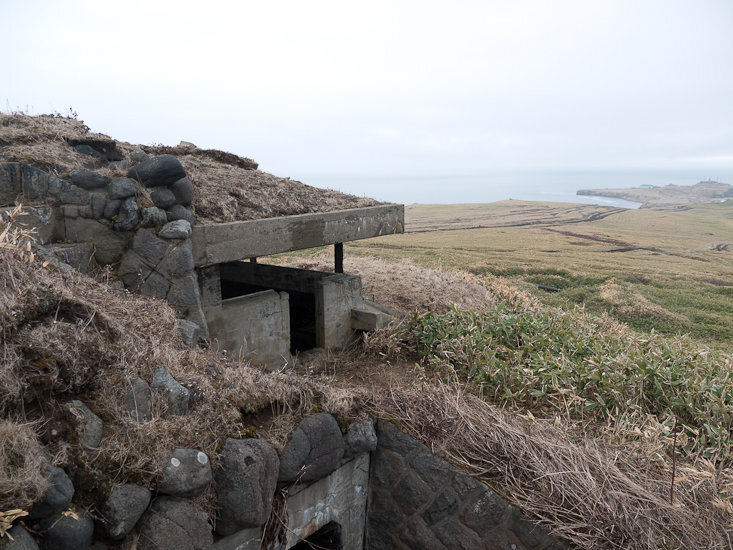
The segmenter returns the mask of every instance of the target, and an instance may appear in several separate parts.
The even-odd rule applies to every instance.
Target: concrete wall
[[[306,538],[330,522],[334,522],[340,524],[343,548],[351,550],[359,550],[363,548],[369,476],[369,454],[365,453],[356,457],[328,476],[308,486],[299,486],[292,490],[288,497],[288,527],[287,542],[283,548],[289,548],[301,540]]]
[[[250,360],[255,363],[265,365],[271,370],[279,370],[291,364],[290,343],[289,305],[287,293],[269,290],[220,301],[218,306],[205,307],[204,312],[214,348],[225,350],[230,356]]]
[[[334,274],[320,279],[316,288],[316,338],[317,346],[326,349],[341,349],[353,342],[355,335],[351,322],[351,310],[362,305],[363,301],[361,295],[361,281],[358,277],[339,274]]]
[[[355,332],[352,328],[351,315],[352,309],[360,307],[364,304],[361,294],[361,280],[356,276],[282,267],[248,262],[231,262],[205,268],[199,270],[204,307],[214,307],[221,298],[221,281],[225,280],[260,287],[266,287],[279,291],[311,294],[315,297],[316,307],[315,329],[317,347],[337,349],[345,347],[353,341]],[[212,334],[216,336],[215,330]]]

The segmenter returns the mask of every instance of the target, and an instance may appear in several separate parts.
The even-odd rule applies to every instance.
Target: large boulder
[[[305,418],[295,430],[280,456],[280,463],[279,482],[288,483],[299,479],[303,482],[308,482],[320,479],[334,471],[338,466],[345,452],[345,443],[337,422],[330,414],[320,413]]]
[[[279,460],[275,449],[266,441],[259,439],[249,439],[241,440],[228,438],[225,443],[221,457],[221,467],[215,474],[217,500],[219,509],[219,519],[216,525],[217,533],[224,536],[230,535],[242,529],[258,527],[264,524],[270,514],[274,492],[276,488],[279,465]]]
[[[172,155],[164,154],[148,159],[129,169],[127,176],[138,181],[147,187],[167,186],[186,176],[185,171],[179,160]]]

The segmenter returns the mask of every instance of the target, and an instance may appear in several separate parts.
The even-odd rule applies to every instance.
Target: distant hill
[[[642,203],[642,208],[647,208],[660,210],[679,209],[688,207],[692,204],[709,202],[729,199],[733,199],[733,186],[725,183],[708,180],[689,186],[682,186],[670,184],[662,187],[644,186],[638,188],[616,189],[590,189],[577,191],[577,195],[589,195],[623,199]]]

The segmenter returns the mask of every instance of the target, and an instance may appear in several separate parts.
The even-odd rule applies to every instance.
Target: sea
[[[727,183],[733,180],[733,174],[709,174],[697,172],[629,171],[549,171],[545,172],[499,172],[480,174],[433,176],[315,176],[302,179],[303,183],[388,202],[407,204],[441,204],[493,202],[512,199],[529,201],[562,202],[603,205],[628,208],[638,208],[641,203],[599,196],[576,195],[580,189],[629,188],[646,186],[683,185],[693,185],[699,181],[711,179]]]

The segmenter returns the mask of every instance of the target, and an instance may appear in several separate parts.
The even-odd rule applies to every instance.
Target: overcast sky
[[[313,176],[375,176],[468,174],[534,170],[700,170],[701,175],[733,174],[733,0],[581,0],[379,1],[164,1],[0,0],[0,100],[4,111],[20,108],[33,114],[75,111],[92,129],[132,143],[176,145],[181,139],[255,158],[265,171],[306,181]]]

